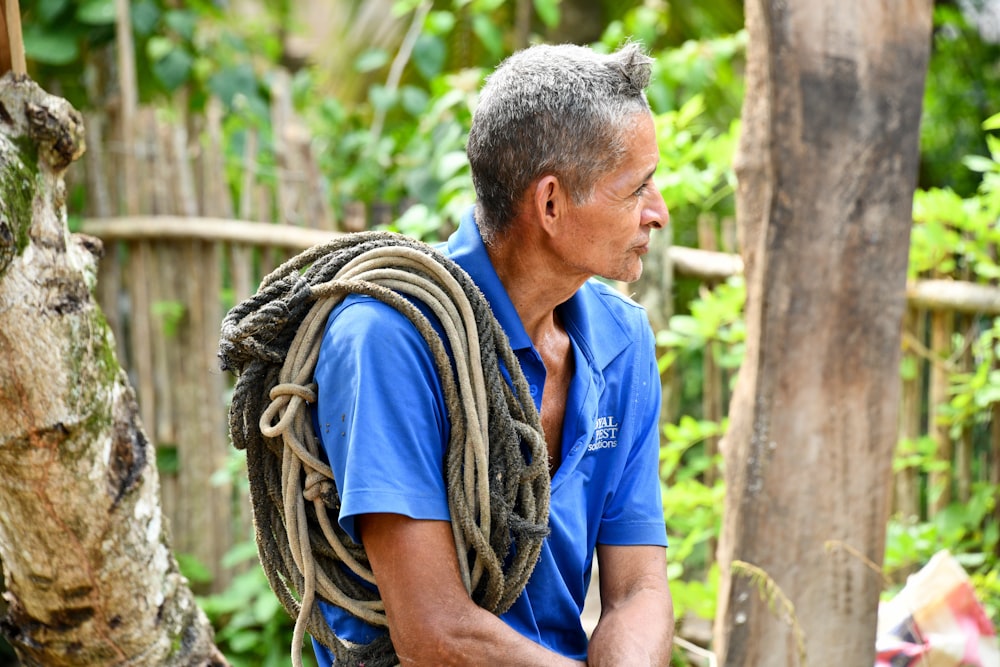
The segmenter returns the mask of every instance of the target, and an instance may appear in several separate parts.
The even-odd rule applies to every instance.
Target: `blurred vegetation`
[[[359,202],[369,208],[388,202],[403,212],[390,227],[428,240],[441,239],[473,197],[463,145],[484,74],[515,49],[535,41],[572,41],[610,50],[629,38],[643,42],[657,61],[648,95],[655,113],[662,159],[656,178],[672,214],[675,243],[696,247],[698,218],[717,226],[734,216],[732,157],[739,128],[745,38],[740,0],[433,0],[342,0],[328,4],[337,20],[311,26],[303,3],[280,0],[229,3],[224,0],[133,0],[130,9],[141,101],[179,110],[201,110],[211,95],[224,103],[228,181],[235,197],[239,195],[242,148],[251,129],[260,135],[263,164],[271,159],[270,80],[279,66],[292,71],[295,107],[308,126],[335,212]],[[1000,200],[996,117],[981,125],[1000,108],[1000,45],[987,41],[953,2],[937,2],[932,56],[923,111],[920,187],[915,204],[911,276],[932,270],[993,284],[998,276],[996,248]],[[678,614],[712,618],[718,577],[710,551],[719,528],[724,489],[704,474],[721,466],[717,456],[706,454],[705,441],[724,432],[726,425],[701,419],[702,359],[711,354],[730,377],[743,355],[743,282],[733,279],[710,290],[682,281],[677,286],[675,317],[659,336],[664,366],[678,369],[683,382],[678,421],[665,425],[661,460],[665,509],[672,542],[670,572]],[[30,70],[35,79],[81,108],[114,107],[118,100],[114,0],[21,0]],[[911,570],[943,546],[962,556],[994,621],[1000,606],[1000,564],[995,485],[978,484],[973,500],[936,517],[890,524],[885,570]],[[260,572],[251,567],[225,592],[202,600],[218,629],[218,641],[234,664],[284,665],[291,623],[277,607]],[[996,371],[1000,323],[978,320],[973,371],[954,374],[951,403],[927,408],[957,429],[976,428],[978,452],[987,447],[984,422],[1000,397],[1000,371]],[[913,467],[925,481],[937,462],[924,441],[902,445],[896,468]],[[311,51],[293,48],[295,36],[316,32],[321,43]],[[250,542],[233,550],[232,565],[244,567],[253,556]]]

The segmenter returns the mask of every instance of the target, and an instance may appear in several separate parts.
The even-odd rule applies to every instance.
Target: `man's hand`
[[[613,666],[628,667],[667,666],[670,662],[674,625],[673,607],[667,580],[665,551],[662,547],[646,546],[616,546],[598,545],[597,552],[600,570],[601,617],[590,641],[587,663],[589,667]]]
[[[493,665],[511,666],[579,667],[585,664],[566,658],[548,650],[517,633],[497,617],[476,605],[468,595],[462,582],[450,524],[443,521],[416,520],[397,514],[369,514],[358,517],[361,537],[385,605],[392,640],[402,666]]]

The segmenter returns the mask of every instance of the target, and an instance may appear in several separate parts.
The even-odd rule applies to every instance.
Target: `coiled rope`
[[[429,246],[400,235],[382,232],[364,232],[344,236],[294,257],[263,279],[257,294],[234,307],[223,320],[219,351],[222,367],[238,374],[230,411],[230,431],[235,447],[246,450],[257,549],[271,588],[295,622],[292,649],[293,665],[301,667],[301,645],[307,632],[332,651],[338,664],[374,667],[398,663],[387,633],[367,646],[337,639],[314,602],[318,597],[375,626],[387,627],[383,604],[370,584],[376,583],[365,554],[328,515],[339,513],[340,503],[330,467],[322,461],[307,405],[317,400],[312,378],[328,314],[349,293],[368,295],[394,307],[411,320],[430,347],[441,380],[450,423],[450,438],[444,464],[452,528],[464,584],[476,604],[498,615],[507,610],[524,589],[548,533],[549,483],[546,448],[540,421],[520,366],[481,292],[459,266]],[[430,322],[407,296],[425,303],[438,320],[450,346],[452,357]],[[513,388],[503,379],[501,363],[511,377]]]

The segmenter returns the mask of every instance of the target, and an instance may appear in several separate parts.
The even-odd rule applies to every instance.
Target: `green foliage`
[[[216,629],[216,644],[234,667],[283,667],[288,664],[293,622],[269,587],[266,576],[258,563],[255,543],[251,539],[234,547],[224,560],[224,565],[239,570],[229,587],[221,593],[200,598],[198,602]],[[307,647],[302,653],[305,664],[315,664],[311,649]]]
[[[714,617],[718,573],[712,563],[711,543],[718,537],[722,513],[724,492],[720,469],[721,460],[718,454],[709,456],[704,450],[704,440],[724,434],[726,426],[685,416],[676,424],[664,424],[660,455],[660,476],[665,482],[662,489],[664,513],[670,535],[670,560],[668,571],[674,596],[675,612],[678,618],[688,612],[707,618]],[[715,481],[709,485],[705,483],[705,473],[710,470],[715,472]]]
[[[988,151],[976,122],[997,110],[1000,99],[1000,45],[985,40],[959,9],[961,3],[935,3],[933,51],[926,86],[921,127],[921,163],[920,184],[922,188],[947,187],[966,197],[976,191],[979,180],[976,174],[954,168],[962,159],[969,155],[986,156]]]
[[[154,317],[158,319],[165,335],[170,338],[176,337],[187,312],[187,307],[183,302],[175,300],[163,300],[153,302],[150,306],[150,310]]]
[[[745,286],[742,276],[735,276],[710,290],[702,290],[701,296],[689,304],[690,313],[671,316],[668,329],[658,332],[657,343],[663,353],[660,359],[661,371],[665,370],[681,357],[689,361],[706,349],[712,354],[721,368],[736,369],[742,361],[745,337],[745,326],[743,318],[743,308],[745,301]]]
[[[981,425],[989,424],[992,407],[1000,401],[1000,328],[1000,318],[995,318],[981,332],[972,345],[972,352],[977,364],[972,371],[955,373],[951,376],[950,385],[951,399],[947,405],[942,407],[940,415],[941,421],[950,426],[952,437],[958,437],[963,429]]]

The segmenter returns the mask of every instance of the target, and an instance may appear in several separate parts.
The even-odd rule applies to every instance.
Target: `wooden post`
[[[25,54],[22,36],[21,20],[18,0],[0,0],[0,53],[0,76],[10,70],[16,75],[26,75],[27,71]]]
[[[742,133],[735,167],[739,178],[737,206],[747,280],[746,353],[730,408],[730,429],[723,443],[728,494],[718,557],[722,573],[715,637],[720,666],[873,665],[875,632],[898,415],[900,337],[913,195],[917,176],[920,115],[931,34],[931,0],[800,0],[749,0],[744,4],[749,35]]]

